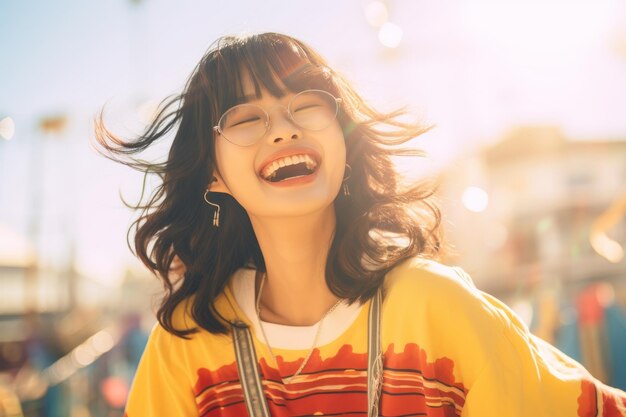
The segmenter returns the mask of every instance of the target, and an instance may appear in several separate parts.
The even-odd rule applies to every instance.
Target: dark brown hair
[[[221,205],[220,228],[212,226],[213,208],[204,202],[203,195],[215,166],[215,139],[212,128],[227,109],[239,102],[243,95],[242,72],[249,73],[259,98],[261,85],[278,98],[285,94],[279,82],[294,93],[310,88],[323,89],[342,99],[339,121],[343,129],[351,174],[348,181],[350,196],[339,194],[335,200],[336,230],[326,264],[326,280],[331,292],[351,302],[364,302],[373,296],[387,272],[400,262],[414,256],[437,259],[442,248],[441,215],[435,203],[434,187],[425,182],[401,188],[390,157],[396,155],[424,156],[421,152],[398,147],[429,129],[420,125],[400,122],[398,118],[403,112],[381,113],[368,106],[347,81],[329,67],[323,58],[307,45],[289,36],[273,32],[241,37],[223,37],[214,44],[198,64],[181,94],[163,102],[157,117],[138,138],[125,142],[104,127],[102,112],[96,124],[96,139],[104,155],[148,174],[157,174],[162,181],[147,200],[132,207],[142,212],[129,231],[134,230],[134,251],[143,263],[163,281],[166,293],[156,316],[163,327],[175,335],[186,337],[199,329],[176,329],[172,321],[173,311],[183,301],[194,295],[191,313],[197,325],[213,333],[229,332],[226,321],[212,305],[232,275],[238,268],[251,267],[264,271],[264,260],[246,211],[229,195],[212,193],[211,199]],[[175,133],[166,162],[150,163],[135,156],[171,132]],[[182,277],[176,279],[175,264],[181,262]]]

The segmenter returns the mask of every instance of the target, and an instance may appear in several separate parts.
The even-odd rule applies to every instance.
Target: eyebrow
[[[238,97],[235,104],[244,104],[249,102],[255,100],[259,99],[261,97],[258,97],[254,94],[245,95]]]

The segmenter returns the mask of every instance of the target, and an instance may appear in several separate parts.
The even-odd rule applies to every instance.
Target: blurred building
[[[447,235],[454,247],[446,262],[463,266],[472,276],[479,288],[497,296],[513,307],[534,333],[554,344],[582,363],[597,377],[622,388],[626,385],[626,371],[616,358],[626,350],[626,263],[623,254],[609,259],[590,244],[592,225],[618,201],[626,198],[626,141],[568,141],[557,127],[535,126],[514,129],[499,142],[468,158],[461,158],[441,176],[440,192]],[[617,218],[614,210],[616,219],[606,233],[621,250],[626,242],[626,217]]]
[[[589,240],[590,224],[617,199],[626,192],[626,141],[567,141],[556,127],[527,127],[514,130],[500,142],[483,150],[473,157],[458,160],[442,177],[441,195],[445,205],[443,210],[448,220],[447,230],[457,250],[450,260],[463,265],[485,289],[496,292],[509,290],[539,274],[566,282],[623,276],[626,269],[626,262],[611,263],[592,250]],[[626,220],[611,230],[612,237],[619,242],[626,242]]]

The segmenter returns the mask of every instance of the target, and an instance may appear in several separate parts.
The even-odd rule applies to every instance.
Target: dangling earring
[[[350,196],[349,186],[348,185],[347,180],[350,178],[351,174],[351,167],[347,162],[345,168],[347,171],[347,177],[344,171],[343,188],[343,192],[345,196]]]
[[[206,203],[216,208],[213,218],[213,223],[212,223],[214,227],[219,227],[219,221],[221,206],[208,200],[208,195],[211,189],[207,188],[204,194],[204,199]],[[213,182],[217,181],[215,177],[212,179],[212,183]]]

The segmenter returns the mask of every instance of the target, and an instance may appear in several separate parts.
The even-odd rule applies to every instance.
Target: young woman
[[[181,95],[168,102],[144,135],[133,141],[122,141],[98,123],[97,137],[107,156],[163,179],[136,221],[135,246],[138,257],[162,280],[167,291],[135,379],[126,409],[127,416],[300,416],[304,415],[465,416],[626,416],[626,394],[603,385],[572,360],[532,335],[510,310],[499,301],[476,289],[465,271],[438,263],[442,247],[440,214],[427,187],[401,188],[389,156],[410,152],[397,147],[427,129],[397,121],[398,113],[382,114],[369,107],[340,75],[307,45],[286,35],[266,33],[252,36],[222,38],[203,57]],[[173,131],[169,158],[162,164],[149,164],[133,156]]]

